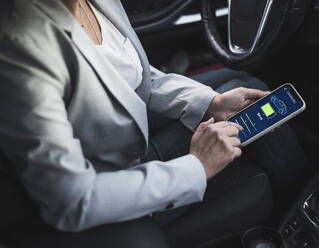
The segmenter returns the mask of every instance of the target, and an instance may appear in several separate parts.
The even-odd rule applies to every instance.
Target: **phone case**
[[[281,88],[287,85],[289,85],[295,92],[302,102],[303,106],[301,108],[294,112],[290,114],[281,120],[257,134],[241,144],[241,147],[244,147],[263,136],[264,135],[283,124],[289,120],[296,116],[302,112],[306,109],[306,104],[302,97],[300,95],[295,88],[291,83],[287,83],[280,86],[271,92],[271,93],[276,91]],[[228,120],[230,119],[239,113],[244,111],[251,106],[257,103],[266,97],[268,96],[266,96],[251,104],[234,115],[228,118]]]

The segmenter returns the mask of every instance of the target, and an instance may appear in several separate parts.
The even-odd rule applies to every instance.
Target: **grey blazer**
[[[132,219],[147,215],[157,211],[163,211],[170,202],[176,207],[202,200],[206,185],[206,177],[199,160],[194,155],[187,155],[168,162],[153,161],[146,163],[139,162],[147,150],[148,135],[147,108],[161,115],[180,120],[186,127],[193,129],[198,125],[213,98],[217,93],[205,86],[185,77],[173,74],[165,74],[151,67],[140,43],[130,24],[119,0],[96,0],[92,2],[119,30],[122,34],[130,39],[138,52],[143,68],[143,81],[135,92],[114,68],[109,61],[98,53],[93,44],[69,12],[59,0],[10,0],[12,9],[1,8],[0,13],[1,19],[0,64],[0,151],[10,162],[28,193],[39,206],[43,220],[60,230],[79,231],[98,225]]]

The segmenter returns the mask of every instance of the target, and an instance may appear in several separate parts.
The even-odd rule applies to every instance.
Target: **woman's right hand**
[[[192,138],[190,149],[190,154],[195,155],[201,162],[204,168],[206,173],[207,179],[211,178],[217,174],[222,170],[231,162],[237,157],[241,156],[240,141],[238,135],[242,128],[241,126],[235,123],[224,121],[215,123],[213,118],[205,122],[201,123],[198,127]]]

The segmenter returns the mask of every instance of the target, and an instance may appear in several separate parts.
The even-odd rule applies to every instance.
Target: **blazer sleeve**
[[[64,100],[65,88],[70,79],[67,71],[61,63],[53,58],[47,59],[42,56],[49,56],[46,51],[39,50],[16,41],[5,42],[0,40],[0,114],[0,150],[13,167],[29,195],[39,206],[42,219],[49,224],[60,230],[74,232],[84,230],[98,225],[138,218],[159,211],[163,211],[169,203],[173,203],[176,207],[202,200],[206,185],[206,178],[204,170],[199,160],[194,155],[189,155],[167,162],[154,161],[137,165],[127,170],[108,172],[96,173],[94,166],[83,154],[81,143],[73,134],[72,126],[68,119],[68,115]],[[37,51],[30,55],[30,50]],[[51,68],[55,64],[56,71]]]
[[[194,131],[202,119],[211,102],[218,93],[211,88],[198,82],[184,76],[176,74],[166,74],[151,66],[151,95],[148,104],[149,110],[167,117],[174,119],[178,119],[188,128]]]

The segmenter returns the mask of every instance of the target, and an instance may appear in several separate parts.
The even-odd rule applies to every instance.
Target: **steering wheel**
[[[215,57],[228,67],[238,69],[250,66],[255,64],[264,58],[272,48],[277,47],[299,28],[303,22],[306,14],[314,0],[228,0],[228,22],[227,37],[223,37],[220,33],[217,25],[218,21],[216,15],[217,5],[215,0],[202,0],[202,17],[204,25],[205,34],[209,44]]]

